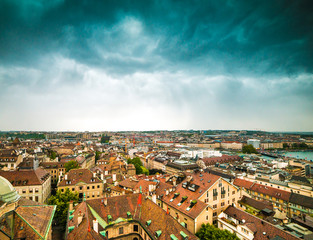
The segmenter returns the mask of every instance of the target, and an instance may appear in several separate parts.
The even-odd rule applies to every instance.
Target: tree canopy
[[[80,168],[80,167],[77,161],[72,160],[64,164],[66,171],[67,172],[72,169],[75,169]]]
[[[221,239],[226,240],[241,240],[236,236],[237,235],[226,230],[222,230],[212,225],[208,224],[202,224],[200,229],[199,230],[196,234],[196,236],[200,238],[202,240],[217,240]]]
[[[57,206],[55,214],[54,220],[56,220],[57,224],[61,226],[65,226],[67,218],[67,214],[70,200],[71,202],[72,200],[74,204],[78,202],[79,197],[78,196],[78,192],[71,192],[67,187],[64,193],[63,193],[59,190],[57,191],[55,195],[51,196],[48,200],[48,204],[51,205],[55,205]]]
[[[51,150],[50,155],[49,157],[52,159],[55,159],[57,157],[57,153],[53,151],[52,152]]]
[[[136,174],[144,174],[149,175],[149,170],[144,167],[139,157],[136,157],[132,159],[128,159],[127,162],[134,165],[136,169]]]
[[[249,154],[254,153],[258,153],[257,150],[253,147],[254,146],[250,144],[250,145],[243,146],[242,151],[244,153],[248,153]]]

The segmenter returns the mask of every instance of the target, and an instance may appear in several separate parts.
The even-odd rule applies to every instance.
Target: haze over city
[[[17,130],[71,130],[76,131],[182,129],[258,129],[270,131],[312,131],[313,109],[313,54],[313,5],[310,1],[104,1],[32,1],[0,0],[0,131]]]

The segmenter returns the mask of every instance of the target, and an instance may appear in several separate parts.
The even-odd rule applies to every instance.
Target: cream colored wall
[[[210,189],[203,194],[199,199],[201,201],[208,204],[213,207],[214,205],[218,206],[213,210],[212,215],[215,211],[217,215],[214,217],[212,216],[213,219],[213,220],[217,220],[217,216],[218,216],[220,212],[227,208],[227,206],[231,205],[233,202],[236,206],[240,196],[240,191],[237,191],[237,188],[225,180],[221,178],[213,184]],[[221,198],[221,187],[224,187],[225,191],[225,198]],[[217,194],[216,200],[214,200],[213,193],[213,189],[217,189],[218,195]],[[223,186],[219,187],[219,183],[220,179],[222,183],[222,185]],[[224,202],[224,206],[221,206],[222,202]],[[209,193],[208,198],[207,196],[207,192]],[[229,187],[229,192],[228,189],[228,185]]]
[[[80,182],[76,185],[70,185],[58,187],[58,190],[60,190],[64,192],[67,187],[71,192],[85,193],[86,197],[86,199],[93,199],[98,198],[103,196],[103,183],[96,183],[88,184]],[[81,191],[80,188],[80,187],[82,187]],[[99,186],[99,188],[96,187]],[[92,188],[93,186],[94,188],[94,189]],[[88,188],[89,186],[89,190]]]
[[[187,223],[187,228],[190,232],[195,233],[195,220],[185,214],[170,206],[168,206],[164,201],[163,204],[163,208],[166,212],[168,207],[169,209],[169,213],[172,217],[176,219],[176,218],[178,214],[178,219],[179,223],[183,222]]]
[[[131,222],[133,223],[125,222],[120,222],[122,223],[115,224],[111,227],[110,227],[105,230],[109,233],[108,234],[109,239],[119,237],[119,239],[128,240],[128,239],[132,240],[137,234],[141,236],[143,240],[144,239],[149,240],[151,239],[144,229],[143,229],[139,223]],[[133,231],[134,225],[138,225],[138,232],[135,232]],[[123,227],[123,234],[119,234],[119,228],[120,228]],[[125,236],[123,235],[128,235],[128,234],[132,236]]]

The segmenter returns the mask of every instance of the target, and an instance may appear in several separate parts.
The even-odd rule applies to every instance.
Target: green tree
[[[98,161],[100,159],[101,153],[102,152],[96,151],[95,154],[95,161]]]
[[[67,172],[72,169],[75,169],[80,168],[80,167],[77,161],[72,160],[64,164],[65,168],[66,168],[66,172]]]
[[[143,165],[139,157],[136,157],[132,159],[128,159],[127,162],[134,165],[136,169],[136,174],[140,174],[144,173],[144,171],[149,173],[149,170],[143,167]]]
[[[55,159],[57,157],[57,153],[53,151],[50,152],[50,157],[51,159]]]
[[[251,154],[252,153],[258,153],[257,150],[252,146],[254,145],[249,144],[251,145],[247,145],[242,148],[242,152],[245,153]]]
[[[148,175],[149,175],[149,170],[146,168],[142,166],[141,165],[142,172],[143,174]]]
[[[289,145],[287,143],[283,143],[283,149],[285,149],[289,148]]]
[[[67,214],[70,200],[71,202],[72,200],[74,204],[78,202],[79,197],[78,196],[78,192],[71,192],[67,187],[64,193],[63,193],[59,190],[57,191],[55,195],[51,196],[48,200],[48,204],[51,205],[55,205],[57,206],[54,218],[55,222],[56,220],[57,225],[64,226],[65,226],[67,218]]]
[[[196,236],[200,238],[200,240],[212,240],[210,239],[216,240],[220,239],[227,240],[238,240],[240,239],[236,236],[237,235],[226,230],[222,230],[212,225],[208,224],[202,224],[200,229],[199,230],[196,234]]]

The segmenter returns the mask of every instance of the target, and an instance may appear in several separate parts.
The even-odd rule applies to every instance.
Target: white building
[[[260,147],[260,140],[256,139],[249,139],[248,141],[247,139],[247,144],[250,145],[252,145],[254,148],[259,149]]]

